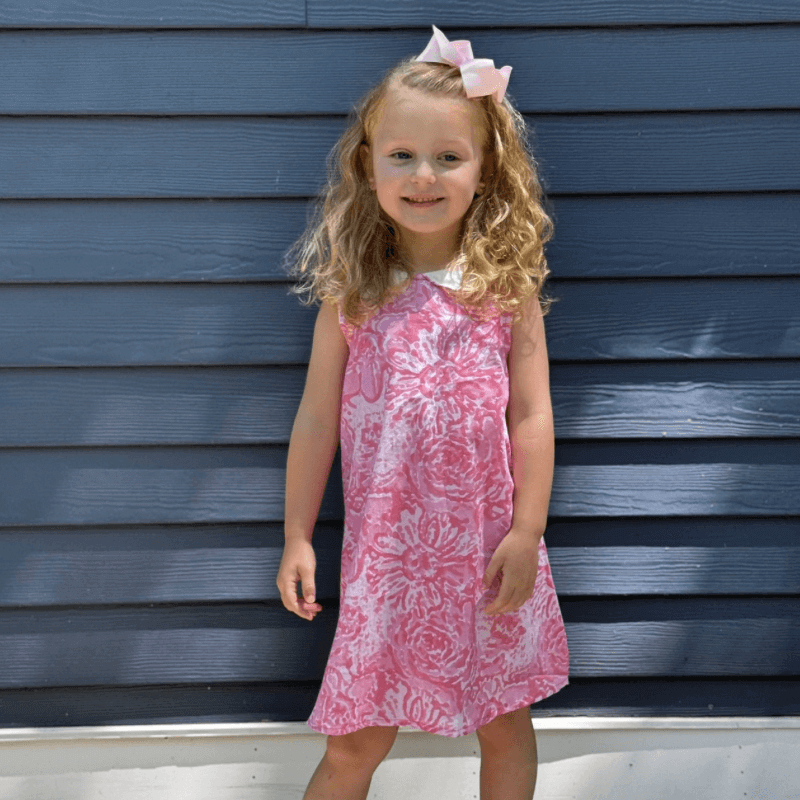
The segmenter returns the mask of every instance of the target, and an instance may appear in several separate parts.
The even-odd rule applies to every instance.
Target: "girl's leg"
[[[369,726],[349,734],[328,736],[325,754],[317,767],[303,796],[303,800],[366,800],[374,771],[393,747],[399,726]]]
[[[538,760],[535,735],[530,714],[530,707],[526,706],[515,711],[500,715],[476,731],[481,750],[480,800],[532,800],[536,783]]]

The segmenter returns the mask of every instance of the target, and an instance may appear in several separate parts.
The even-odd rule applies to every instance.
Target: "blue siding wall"
[[[304,225],[308,200],[320,187],[326,158],[352,102],[394,61],[423,49],[433,23],[514,71],[509,91],[528,119],[558,228],[549,250],[555,304],[547,324],[557,441],[556,468],[547,539],[572,654],[571,686],[534,708],[534,714],[800,714],[800,272],[800,12],[795,2],[725,3],[692,0],[470,4],[448,0],[400,5],[381,0],[66,1],[56,4],[5,3],[0,10],[0,603],[0,726],[231,720],[305,720],[313,704],[337,620],[342,508],[339,462],[335,462],[314,538],[321,614],[310,624],[284,610],[274,582],[282,551],[284,465],[291,426],[303,386],[315,312],[289,297],[279,258]]]

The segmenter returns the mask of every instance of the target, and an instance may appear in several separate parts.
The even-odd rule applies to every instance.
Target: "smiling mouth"
[[[431,198],[416,200],[406,197],[401,198],[408,203],[412,205],[423,206],[427,206],[432,205],[439,202],[445,198]]]

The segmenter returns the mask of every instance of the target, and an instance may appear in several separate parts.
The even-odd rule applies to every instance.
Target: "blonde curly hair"
[[[361,144],[369,144],[390,88],[399,85],[454,97],[467,98],[459,69],[446,64],[416,61],[412,56],[389,70],[381,81],[357,103],[349,118],[349,124],[327,158],[327,180],[304,233],[285,254],[286,273],[297,281],[288,291],[301,296],[303,304],[328,301],[339,305],[347,322],[356,325],[405,288],[415,271],[400,252],[400,230],[380,206],[370,186],[359,152]],[[471,99],[478,105],[483,126],[484,155],[492,158],[494,172],[487,176],[485,191],[474,199],[462,222],[461,248],[454,262],[465,272],[462,288],[451,292],[471,315],[485,316],[486,312],[511,314],[514,320],[521,318],[523,302],[535,294],[544,315],[553,301],[541,294],[548,272],[543,245],[553,236],[553,222],[543,208],[543,192],[536,173],[536,162],[528,148],[525,121],[506,96],[500,105],[490,95]],[[390,267],[406,272],[405,282],[393,284]]]

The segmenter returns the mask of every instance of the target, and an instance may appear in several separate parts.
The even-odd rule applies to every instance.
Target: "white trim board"
[[[304,723],[213,724],[117,726],[0,730],[0,800],[99,800],[110,797],[119,800],[250,800],[299,800],[324,750],[326,737],[310,730]],[[800,800],[800,761],[796,757],[800,743],[800,717],[652,718],[562,717],[534,719],[540,762],[536,800],[710,800],[729,800],[746,795],[747,800]],[[478,797],[479,747],[476,734],[452,739],[402,727],[390,754],[376,772],[368,800],[461,800]]]
[[[322,736],[311,730],[304,722],[250,722],[246,723],[207,723],[85,726],[34,728],[0,728],[0,742],[56,740],[176,738],[303,735]],[[620,717],[569,716],[533,718],[533,726],[538,733],[557,731],[684,730],[773,729],[800,730],[800,716],[770,717]],[[418,730],[412,727],[400,727],[399,734],[419,734]]]

